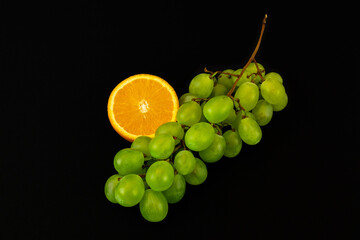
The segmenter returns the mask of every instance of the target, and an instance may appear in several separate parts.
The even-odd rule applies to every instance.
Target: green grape
[[[174,159],[174,167],[180,174],[185,175],[190,173],[194,170],[196,163],[195,158],[191,151],[186,150],[182,150],[177,153]]]
[[[274,104],[273,107],[273,111],[277,111],[275,112],[283,110],[287,105],[288,101],[288,97],[286,93],[285,94],[281,100],[282,101],[278,104]]]
[[[198,98],[197,96],[191,93],[186,93],[182,95],[179,99],[179,106],[180,106],[185,103],[188,102],[192,101],[192,99]]]
[[[249,111],[253,109],[256,105],[259,99],[259,89],[257,85],[251,82],[245,82],[238,88],[235,94],[234,98],[238,98],[240,102],[240,105],[247,111]]]
[[[257,123],[261,126],[265,126],[266,125],[271,121],[273,114],[273,106],[264,100],[259,100],[256,106],[255,107],[252,111],[253,114]]]
[[[159,222],[163,220],[166,216],[168,212],[168,205],[167,200],[163,194],[162,192],[158,192],[151,189],[147,189],[139,205],[140,210],[141,214],[147,221],[154,222]]]
[[[195,168],[193,172],[189,174],[184,176],[185,179],[188,184],[195,185],[199,185],[203,183],[206,179],[208,174],[207,168],[204,162],[198,158],[194,158],[196,159],[196,164]]]
[[[283,80],[280,74],[279,74],[275,72],[269,72],[271,73],[267,73],[264,78],[265,80],[274,79],[278,81],[282,84],[283,84]]]
[[[235,121],[236,117],[236,113],[235,109],[232,108],[228,116],[223,122],[224,123],[231,124]]]
[[[258,143],[261,140],[262,136],[262,132],[260,127],[257,122],[254,119],[247,117],[243,119],[242,119],[238,127],[238,131],[239,135],[244,142],[249,145],[254,145]]]
[[[231,75],[229,75],[221,73],[217,78],[218,79],[217,83],[220,84],[221,84],[227,88],[229,91],[232,87],[234,82],[233,81],[231,77]],[[230,73],[230,74],[234,73],[234,70],[230,69],[227,69],[222,72],[226,73]]]
[[[256,83],[256,84],[261,82],[262,78],[258,75],[255,74],[258,72],[256,65],[257,64],[258,67],[261,72],[262,77],[266,76],[265,75],[265,70],[263,66],[259,63],[254,64],[253,62],[249,64],[249,66],[245,69],[252,74],[250,78],[250,79]]]
[[[117,174],[115,174],[108,178],[105,184],[104,190],[106,198],[111,202],[114,203],[118,203],[115,198],[115,189],[121,178],[121,175]]]
[[[174,177],[174,170],[170,163],[165,161],[158,161],[154,163],[148,168],[146,175],[146,181],[150,188],[154,190],[155,191],[164,191],[170,187],[172,185]]]
[[[232,158],[238,155],[240,152],[242,148],[242,141],[239,135],[236,131],[228,130],[223,134],[224,140],[225,138],[226,146],[224,152],[224,156],[230,158]]]
[[[225,95],[220,95],[222,96],[217,96],[210,99],[205,105],[203,111],[203,113],[205,117],[209,122],[214,123],[219,123],[225,120],[229,115],[234,106],[231,98]]]
[[[167,122],[158,127],[155,133],[155,136],[161,134],[166,133],[171,135],[176,138],[175,143],[176,146],[184,136],[184,131],[180,124],[177,122]]]
[[[242,110],[238,112],[237,111],[235,119],[231,125],[233,129],[236,129],[234,130],[238,131],[238,127],[242,118],[248,117],[254,119],[252,120],[256,120],[253,114],[252,113],[247,111]]]
[[[210,74],[204,73],[200,73],[202,74],[199,74],[192,79],[189,86],[189,92],[201,98],[205,98],[209,97],[213,89],[214,85],[214,81],[210,78]]]
[[[223,85],[218,83],[218,84],[215,85],[212,92],[210,96],[211,97],[222,95],[226,95],[229,90],[228,88],[227,88]]]
[[[280,104],[284,101],[285,96],[284,95],[286,94],[284,86],[277,80],[275,79],[271,79],[264,81],[261,85],[261,93],[263,98],[268,102],[275,105]]]
[[[200,151],[204,150],[211,145],[215,137],[215,133],[213,128],[209,123],[202,122],[195,124],[189,128],[185,134],[185,143],[187,147],[191,150],[196,151]]]
[[[149,147],[149,143],[151,140],[151,138],[147,136],[139,136],[133,141],[131,145],[131,149],[137,150],[142,152],[145,156],[145,157],[149,157],[150,156]]]
[[[175,146],[175,141],[172,135],[168,134],[158,134],[150,141],[149,145],[149,149],[151,156],[157,159],[167,159],[173,153]]]
[[[179,109],[177,113],[177,121],[181,124],[188,126],[191,126],[200,121],[202,110],[199,104],[194,101],[190,101],[183,104]]]
[[[145,191],[145,187],[144,183],[142,179],[139,175],[133,174],[129,174],[121,178],[115,189],[115,198],[117,202],[121,205],[125,207],[130,207],[134,206],[138,203],[140,202],[143,197]]]
[[[213,142],[208,148],[204,150],[199,152],[199,154],[201,158],[204,162],[211,163],[219,161],[223,155],[226,147],[226,142],[223,136],[216,134]]]
[[[143,153],[137,150],[127,148],[121,150],[115,155],[114,160],[114,166],[116,170],[117,170],[119,174],[124,176],[131,173],[139,173],[142,171],[142,167],[144,163],[144,157]]]
[[[162,192],[163,194],[166,198],[169,204],[170,203],[176,203],[180,201],[183,197],[185,193],[186,189],[186,182],[184,178],[181,174],[176,174],[174,178],[173,184],[172,184],[170,188]]]
[[[251,74],[246,68],[243,74],[237,83],[237,87],[241,86],[242,84],[246,82],[250,82],[251,81],[250,76]],[[237,75],[241,75],[240,74],[242,70],[242,68],[240,68],[233,72],[233,74]],[[233,85],[237,79],[237,77],[235,76],[231,76],[231,78],[233,82]]]

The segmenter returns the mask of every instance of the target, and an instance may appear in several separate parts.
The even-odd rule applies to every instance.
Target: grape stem
[[[248,66],[254,59],[260,46],[260,45],[262,38],[266,23],[267,18],[267,14],[265,14],[265,15],[262,22],[262,26],[259,38],[256,46],[251,56],[246,64],[243,68],[241,72],[234,83],[232,87],[229,91],[227,95],[227,96],[231,96],[234,91],[237,84],[239,80]]]
[[[173,151],[173,153],[174,153],[182,147],[182,145],[180,144],[177,146],[176,147]]]
[[[261,79],[261,82],[264,82],[265,80],[261,73],[263,72],[260,70],[256,61],[254,57],[253,62],[254,62],[257,69],[257,75],[259,75]]]

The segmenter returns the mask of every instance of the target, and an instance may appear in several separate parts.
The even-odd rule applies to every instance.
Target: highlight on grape
[[[270,123],[274,112],[282,111],[288,103],[288,97],[285,90],[283,79],[279,73],[273,72],[266,73],[264,66],[255,61],[255,57],[260,45],[267,18],[265,14],[257,45],[247,64],[242,68],[234,70],[228,69],[221,71],[210,71],[205,68],[203,73],[197,75],[190,81],[189,92],[182,95],[179,100],[180,106],[177,115],[177,121],[163,124],[156,130],[154,138],[140,136],[133,141],[130,147],[121,150],[114,156],[114,167],[117,173],[109,177],[105,184],[105,196],[111,202],[126,207],[138,205],[142,216],[150,222],[158,222],[163,220],[168,212],[168,203],[173,204],[178,202],[184,197],[187,184],[194,185],[200,185],[206,180],[208,173],[206,165],[217,162],[224,156],[228,158],[235,158],[241,151],[243,144],[252,145],[258,144],[262,137],[261,127]]]

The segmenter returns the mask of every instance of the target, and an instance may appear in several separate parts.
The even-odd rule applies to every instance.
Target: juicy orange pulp
[[[179,105],[176,93],[172,87],[164,80],[156,76],[148,74],[137,74],[126,79],[118,84],[114,89],[110,95],[108,103],[108,113],[109,119],[114,129],[123,137],[128,141],[132,141],[137,137],[143,135],[153,137],[156,130],[161,124],[172,121],[176,121],[176,115]]]

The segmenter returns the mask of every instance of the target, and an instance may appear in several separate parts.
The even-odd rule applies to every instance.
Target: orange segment
[[[148,74],[137,74],[125,79],[116,86],[111,93],[108,102],[108,117],[113,128],[125,139],[132,142],[136,137],[144,135],[146,136],[153,137],[156,130],[161,124],[172,121],[176,121],[176,116],[179,105],[178,98],[173,88],[164,80],[160,77]]]

